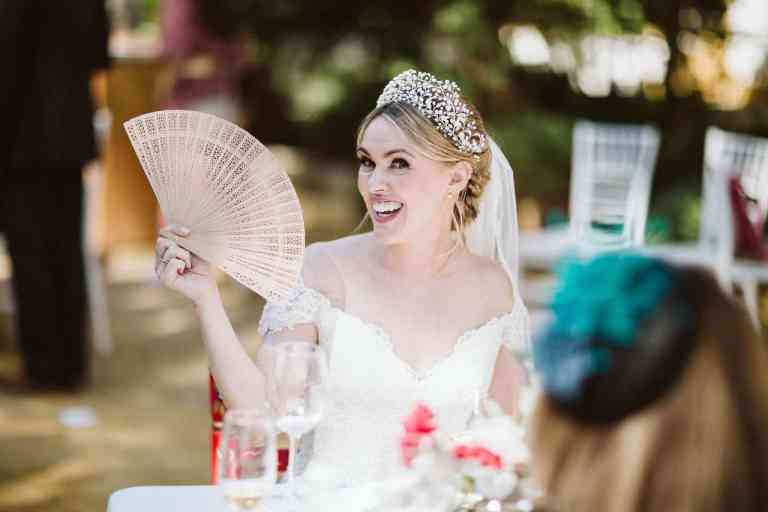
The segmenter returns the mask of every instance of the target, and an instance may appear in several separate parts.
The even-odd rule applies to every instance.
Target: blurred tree
[[[768,94],[761,87],[751,92],[751,101],[737,110],[724,111],[714,102],[712,88],[721,86],[723,44],[729,35],[723,18],[732,0],[448,0],[396,1],[386,0],[315,2],[305,0],[198,0],[213,30],[247,32],[251,42],[251,66],[243,85],[252,131],[266,141],[294,144],[334,157],[351,156],[356,126],[371,108],[384,83],[396,72],[414,66],[456,80],[476,103],[515,166],[523,194],[536,196],[547,205],[567,205],[571,121],[579,116],[603,121],[655,123],[664,132],[655,182],[654,201],[668,215],[683,215],[665,194],[685,190],[699,194],[704,131],[710,123],[734,130],[768,134]],[[666,73],[658,85],[644,85],[629,92],[614,84],[598,98],[579,87],[574,71],[555,70],[553,65],[521,65],[512,59],[509,35],[518,27],[536,27],[549,49],[564,48],[576,70],[592,58],[584,41],[587,36],[614,38],[655,35],[668,52]],[[696,65],[681,43],[691,39],[711,49],[708,82],[696,77]],[[678,235],[692,231],[687,227],[673,230]]]

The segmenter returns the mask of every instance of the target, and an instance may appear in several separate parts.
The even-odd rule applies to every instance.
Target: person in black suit
[[[49,1],[45,0],[0,0],[0,64],[4,71],[0,80],[0,218],[12,261],[13,285],[18,343],[22,353],[27,382],[35,387],[77,389],[87,384],[89,355],[86,331],[86,291],[82,244],[83,185],[82,170],[85,163],[96,157],[90,79],[93,72],[109,67],[107,39],[109,30],[104,0]]]

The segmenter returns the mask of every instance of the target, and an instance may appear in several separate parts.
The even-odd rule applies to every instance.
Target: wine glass
[[[289,441],[289,461],[287,471],[287,483],[290,489],[294,489],[296,456],[296,446],[302,436],[315,428],[323,416],[325,405],[325,397],[324,384],[328,373],[326,354],[317,344],[301,341],[275,343],[276,352],[274,372],[274,380],[272,405],[276,412],[276,425],[279,430],[287,434]]]
[[[276,434],[274,418],[266,408],[232,409],[227,411],[224,418],[222,434],[217,454],[219,472],[218,485],[222,492],[225,500],[234,511],[248,511],[257,509],[263,498],[271,493],[276,483],[277,473]]]

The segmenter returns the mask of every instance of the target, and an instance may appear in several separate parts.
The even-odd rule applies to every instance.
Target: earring
[[[454,195],[453,191],[449,191],[448,194],[447,193],[449,199],[452,199]]]

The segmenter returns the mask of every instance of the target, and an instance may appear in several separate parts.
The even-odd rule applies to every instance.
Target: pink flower
[[[429,407],[420,403],[416,407],[409,417],[404,421],[405,433],[431,434],[436,428],[434,420],[434,415]]]
[[[475,446],[459,445],[454,448],[453,454],[456,459],[471,459],[476,461],[482,466],[500,470],[502,467],[502,460],[500,456],[493,452],[481,446]]]
[[[401,453],[406,466],[410,466],[413,459],[416,455],[423,438],[430,436],[434,432],[436,428],[434,420],[434,415],[428,406],[419,403],[404,423],[404,434],[401,440]]]

